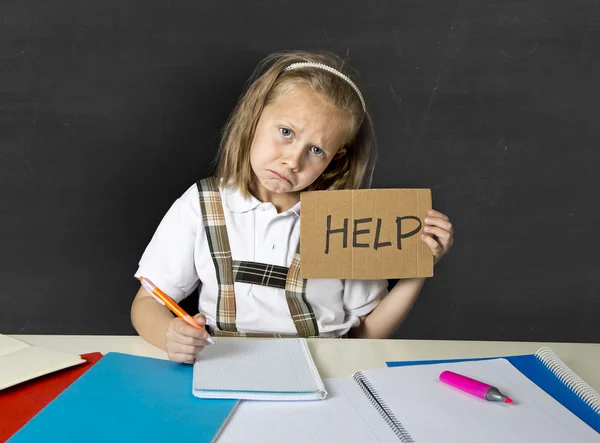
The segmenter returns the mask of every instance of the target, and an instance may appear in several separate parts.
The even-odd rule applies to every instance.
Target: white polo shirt
[[[195,183],[174,203],[162,220],[140,261],[135,277],[145,276],[178,302],[191,294],[200,283],[199,311],[205,315],[209,325],[216,328],[216,309],[218,293],[216,274],[203,224],[197,187]],[[296,251],[300,233],[300,202],[287,211],[278,214],[274,205],[269,202],[263,203],[254,197],[244,198],[239,191],[228,188],[220,188],[229,241],[233,260],[260,262],[289,267]],[[363,280],[307,279],[306,298],[314,310],[321,337],[343,336],[351,327],[359,325],[359,317],[370,313],[387,293],[387,280]],[[296,330],[286,301],[285,290],[252,284],[234,282],[236,302],[236,327],[241,332],[295,334]]]

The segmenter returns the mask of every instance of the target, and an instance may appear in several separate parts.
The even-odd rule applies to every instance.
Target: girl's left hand
[[[453,228],[448,216],[435,210],[430,210],[424,221],[425,225],[424,229],[425,233],[421,235],[421,239],[430,246],[434,256],[434,265],[447,253],[453,244]]]

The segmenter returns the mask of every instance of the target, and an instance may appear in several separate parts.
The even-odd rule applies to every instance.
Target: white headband
[[[307,62],[296,62],[298,63],[293,63],[284,69],[284,71],[287,71],[300,68],[315,68],[324,70],[342,79],[350,85],[355,91],[359,98],[364,112],[366,113],[366,107],[365,102],[362,95],[360,91],[353,81],[349,77],[337,70],[331,67],[324,64],[319,63]]]

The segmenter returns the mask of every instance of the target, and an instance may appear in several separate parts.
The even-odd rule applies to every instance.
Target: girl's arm
[[[390,338],[407,316],[415,302],[425,281],[424,278],[400,279],[391,291],[383,299],[372,312],[365,316],[361,317],[361,322],[359,326],[351,330],[353,336],[359,338]]]
[[[159,303],[141,286],[133,302],[131,309],[131,320],[134,327],[140,336],[149,343],[166,351],[166,332],[170,322],[172,321],[174,317],[166,306]]]
[[[423,278],[400,279],[394,287],[372,312],[360,318],[360,325],[351,330],[353,336],[363,338],[391,338],[409,313],[417,298],[425,281]],[[453,244],[453,227],[448,216],[438,211],[430,210],[425,221],[425,234],[421,235],[422,240],[430,246],[433,254],[434,265],[446,254]]]
[[[166,306],[157,303],[146,289],[141,287],[133,302],[131,310],[131,320],[134,327],[140,336],[149,343],[166,351],[170,360],[177,362],[192,362],[196,356],[208,343],[204,340],[209,336],[205,329],[206,319],[202,313],[194,315],[194,321],[203,328],[195,328],[186,323],[183,319],[174,317]]]

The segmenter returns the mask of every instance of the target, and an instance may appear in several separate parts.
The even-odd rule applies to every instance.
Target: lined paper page
[[[529,442],[579,442],[583,443],[600,442],[600,435],[569,411],[521,373],[505,359],[490,360],[377,369],[363,371],[370,382],[414,439],[418,442],[484,442],[488,443]],[[514,400],[512,404],[489,402],[458,390],[439,381],[439,374],[445,370],[450,370],[497,387],[501,392]]]
[[[364,395],[352,378],[337,378],[324,380],[325,387],[328,392],[327,398],[321,401],[289,402],[242,401],[235,410],[219,436],[216,443],[303,443],[312,442],[345,443],[356,442],[371,443],[398,442],[398,439]]]
[[[304,339],[247,339],[219,340],[217,344],[206,347],[199,355],[194,365],[194,389],[199,390],[268,392],[295,393],[314,392],[319,390],[321,383],[307,348]]]

